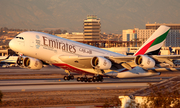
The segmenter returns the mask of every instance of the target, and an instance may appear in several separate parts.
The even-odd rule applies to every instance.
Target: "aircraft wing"
[[[157,61],[160,62],[165,62],[173,66],[174,65],[173,60],[180,59],[180,55],[152,55],[151,57]]]
[[[173,66],[174,65],[173,60],[180,59],[180,55],[151,55],[148,57],[152,58],[157,62],[161,63],[165,62]],[[132,67],[136,65],[134,62],[133,62],[136,56],[122,56],[120,57],[112,57],[112,60],[113,58],[116,62],[117,63],[123,62],[127,63]]]
[[[71,65],[82,68],[92,68],[92,59],[95,57],[89,56],[58,56],[59,59],[64,62]],[[131,68],[137,66],[135,62],[134,61],[136,56],[119,56],[117,57],[111,56],[107,57],[103,57],[106,58],[115,64],[112,65],[116,65],[117,68],[117,65],[122,66],[130,70],[133,69]],[[149,57],[153,59],[157,62],[161,63],[165,62],[173,66],[174,65],[173,60],[180,59],[180,55],[150,55]]]
[[[77,67],[84,68],[92,68],[92,58],[93,60],[94,56],[59,56],[58,58],[62,61],[66,63]],[[111,56],[107,57],[103,57],[103,58],[107,58],[109,60],[114,62],[112,63],[116,63],[114,65],[116,64],[117,67],[117,64],[120,64],[124,67],[129,69],[134,66],[135,66],[135,63],[131,61],[133,61],[135,57],[136,56],[122,56],[116,57]]]
[[[136,56],[120,56],[116,57],[109,57],[112,59],[117,63],[125,62],[129,62],[134,60]]]

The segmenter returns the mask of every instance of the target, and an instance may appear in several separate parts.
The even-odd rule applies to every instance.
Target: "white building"
[[[123,41],[137,41],[137,33],[135,29],[129,29],[127,30],[123,30],[122,34],[123,33],[122,35],[123,37]],[[137,47],[137,43],[133,44],[130,45],[133,46]]]
[[[135,28],[135,29],[137,33],[137,39],[142,42],[142,45],[153,33],[157,30],[151,29],[143,29]]]
[[[140,41],[142,42],[141,45],[157,30],[155,29],[142,29],[137,28],[133,29],[123,30],[123,41],[135,41],[136,38],[138,40],[136,41]],[[167,36],[164,44],[163,47],[170,47],[168,46],[175,47],[180,47],[180,30],[176,30],[172,29],[173,30],[170,30]]]
[[[135,29],[129,29],[127,30],[123,30],[122,34],[123,32],[122,36],[123,34],[123,41],[135,41],[133,40],[137,39],[137,34]]]

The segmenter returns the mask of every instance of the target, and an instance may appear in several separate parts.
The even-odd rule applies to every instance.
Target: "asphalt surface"
[[[47,67],[43,67],[42,69],[38,70],[34,70],[28,69],[17,67],[4,68],[0,67],[0,75],[23,75],[38,74],[57,74],[68,75],[63,71],[65,70],[58,68],[49,66]]]
[[[52,67],[46,67],[39,70],[34,70],[24,69],[17,67],[13,67],[9,68],[0,68],[0,89],[3,94],[3,107],[20,107],[24,106],[25,107],[29,107],[47,105],[46,107],[60,107],[65,108],[63,107],[84,108],[93,108],[97,105],[103,106],[107,102],[111,102],[112,98],[114,101],[114,97],[121,95],[124,95],[128,93],[134,92],[134,90],[138,90],[148,86],[148,83],[154,84],[155,83],[166,80],[175,76],[180,75],[180,72],[173,72],[164,73],[159,76],[142,78],[124,79],[120,79],[104,78],[104,82],[77,82],[76,79],[68,81],[63,80],[64,75],[68,75],[64,71],[64,70]],[[83,76],[73,73],[72,73],[76,78]],[[91,76],[86,76],[89,77]]]
[[[0,76],[3,77],[11,77],[15,76],[17,77],[25,75],[35,75],[39,74],[40,76],[43,75],[48,75],[52,76],[54,73],[56,77],[57,77],[56,73],[57,75],[58,73],[58,78],[38,78],[34,79],[33,77],[29,79],[20,79],[22,78],[16,79],[1,79],[0,82],[0,90],[3,92],[13,92],[32,91],[48,91],[67,90],[87,90],[106,89],[123,89],[138,88],[147,87],[148,85],[148,83],[156,83],[170,78],[172,77],[153,77],[130,79],[120,79],[106,78],[105,77],[103,82],[77,82],[76,79],[68,81],[64,81],[63,78],[64,75],[68,75],[64,72],[64,70],[52,67],[47,67],[43,68],[40,70],[36,70],[22,69],[18,67],[14,67],[10,68],[0,68]],[[74,74],[75,78],[79,75],[75,74]]]

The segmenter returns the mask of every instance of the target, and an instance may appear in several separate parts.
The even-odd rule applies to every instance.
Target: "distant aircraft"
[[[17,62],[18,56],[0,56],[0,66],[5,67],[10,67],[18,65],[17,64]]]
[[[0,56],[0,62],[4,60],[6,60],[11,56]]]
[[[175,49],[174,49],[171,47],[169,47],[170,55],[176,55],[176,53]],[[174,65],[179,66],[180,66],[180,59],[175,59],[177,60],[172,60],[174,64]]]
[[[74,79],[74,76],[70,74],[73,72],[78,73],[84,75],[83,77],[78,77],[76,81],[83,81],[87,82],[98,81],[103,81],[103,76],[106,76],[120,78],[126,78],[145,77],[150,76],[159,75],[160,73],[154,70],[162,71],[162,68],[154,68],[162,62],[174,63],[168,59],[176,58],[180,57],[180,56],[168,55],[169,56],[153,55],[151,54],[157,54],[161,47],[170,29],[171,28],[163,25],[156,30],[153,34],[142,46],[133,56],[128,56],[106,50],[95,47],[70,40],[48,34],[40,32],[30,31],[21,33],[11,40],[9,44],[10,48],[17,53],[27,55],[25,56],[19,56],[17,61],[18,65],[24,68],[35,69],[41,69],[44,63],[53,65],[61,68],[65,70],[68,75],[64,76],[64,80]],[[88,77],[85,75],[92,75],[93,77],[86,78]]]

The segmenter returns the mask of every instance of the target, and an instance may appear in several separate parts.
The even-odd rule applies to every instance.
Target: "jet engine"
[[[110,69],[112,65],[111,61],[103,57],[97,56],[99,57],[93,57],[91,61],[91,62],[92,67],[99,68],[97,69],[102,69],[107,70],[105,69]]]
[[[149,56],[143,55],[138,55],[137,57],[136,55],[135,61],[136,65],[137,65],[143,68],[153,68],[155,65],[155,61],[151,58]]]
[[[21,58],[20,56],[17,60],[17,63],[20,67],[25,68],[34,69],[32,70],[37,70],[42,68],[43,64],[40,60],[34,58],[21,56]]]

